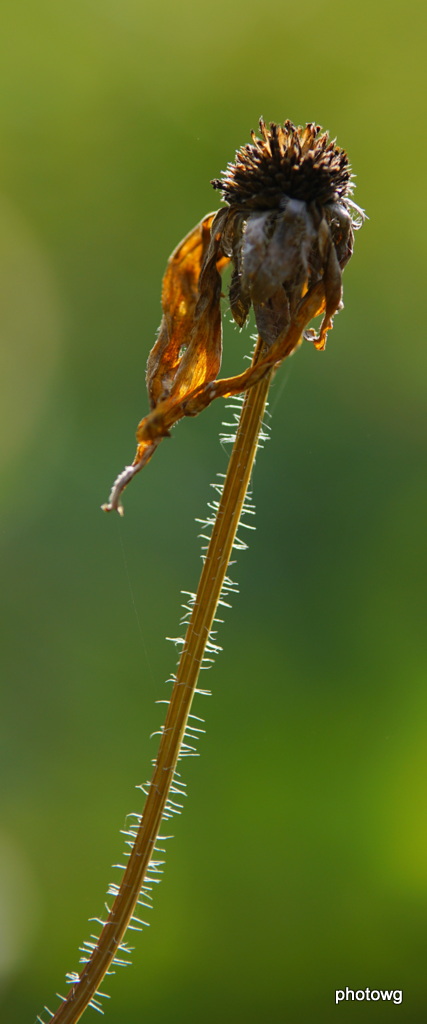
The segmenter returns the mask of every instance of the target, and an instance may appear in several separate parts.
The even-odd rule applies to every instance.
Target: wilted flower
[[[270,345],[289,325],[294,311],[309,288],[319,280],[323,279],[325,314],[316,346],[323,349],[333,315],[341,303],[341,270],[352,254],[353,232],[347,197],[351,187],[351,177],[347,154],[313,124],[297,129],[289,120],[282,126],[271,123],[269,128],[260,119],[261,140],[252,132],[253,143],[238,150],[235,164],[229,164],[223,179],[212,181],[214,188],[220,189],[229,209],[220,211],[213,226],[221,230],[221,247],[233,259],[234,269],[230,290],[231,311],[236,322],[242,327],[252,303],[258,329],[265,342]]]
[[[118,476],[105,509],[121,509],[120,496],[127,483],[148,461],[161,439],[181,417],[196,415],[218,396],[226,397],[246,390],[295,349],[304,336],[322,350],[335,312],[342,307],[342,271],[353,252],[353,228],[359,226],[364,216],[351,199],[352,177],[347,155],[314,122],[297,128],[290,121],[268,126],[260,119],[260,139],[252,131],[252,143],[241,148],[223,176],[211,184],[221,191],[226,206],[203,219],[184,239],[170,257],[163,282],[162,297],[163,316],[157,340],[149,356],[147,366],[147,384],[151,411],[140,423],[137,432],[138,446],[135,461]],[[221,363],[222,335],[220,303],[222,270],[230,261],[233,266],[229,297],[233,319],[242,328],[252,305],[259,335],[256,360],[246,372],[231,378],[216,380]],[[312,318],[324,314],[319,333],[306,329]]]

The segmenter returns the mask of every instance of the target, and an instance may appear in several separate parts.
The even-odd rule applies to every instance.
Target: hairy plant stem
[[[75,1024],[95,995],[118,950],[133,915],[155,846],[178,760],[205,650],[226,574],[253,466],[265,406],[274,368],[270,366],[264,376],[246,393],[233,448],[184,643],[170,700],[154,770],[139,828],[119,890],[90,959],[52,1019],[53,1024]],[[252,362],[262,360],[263,346],[259,341]]]

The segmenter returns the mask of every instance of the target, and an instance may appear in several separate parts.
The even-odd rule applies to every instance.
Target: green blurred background
[[[425,183],[425,9],[421,2],[338,3],[235,0],[229,6],[113,0],[4,2],[1,19],[1,312],[2,648],[2,805],[0,844],[2,1018],[12,1024],[30,1021],[65,988],[64,973],[77,967],[79,943],[93,931],[86,919],[101,914],[112,863],[120,861],[126,813],[141,808],[135,785],[148,777],[161,715],[176,651],[163,638],[179,634],[180,589],[195,589],[201,559],[195,516],[203,516],[216,472],[225,472],[227,454],[217,441],[224,408],[219,404],[179,426],[127,493],[125,520],[101,515],[114,475],[133,457],[135,425],[147,409],[143,368],[160,319],[160,282],[168,254],[195,223],[219,202],[210,185],[260,118],[320,122],[347,148],[357,177],[356,199],[370,214],[345,275],[345,311],[338,316],[325,355],[306,344],[276,377],[271,400],[272,438],[258,459],[254,483],[257,530],[233,571],[241,590],[220,631],[224,652],[201,683],[214,691],[193,708],[208,721],[198,758],[183,764],[190,798],[168,846],[164,879],[156,891],[150,929],[136,937],[135,964],[108,981],[108,1022],[327,1022],[333,1017],[425,1021],[424,965],[427,891],[425,807],[426,757],[423,614],[425,566],[425,346],[422,331]],[[403,988],[400,1010],[376,1003],[334,1005],[334,989]],[[239,372],[251,337],[232,328],[225,312],[226,371]]]

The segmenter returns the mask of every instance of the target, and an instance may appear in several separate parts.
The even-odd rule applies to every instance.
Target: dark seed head
[[[214,188],[221,191],[223,200],[229,205],[250,209],[269,209],[282,207],[287,198],[323,204],[344,199],[352,191],[351,170],[346,152],[331,141],[327,132],[322,132],[320,126],[310,122],[304,127],[296,127],[288,119],[282,126],[271,122],[268,128],[261,117],[259,124],[261,139],[251,132],[252,143],[242,147],[236,152],[235,163],[229,163],[221,179],[216,179],[211,182]]]

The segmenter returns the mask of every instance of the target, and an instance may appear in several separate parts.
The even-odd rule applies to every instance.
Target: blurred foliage
[[[203,515],[216,472],[224,472],[227,456],[218,443],[222,406],[180,425],[127,493],[123,523],[98,511],[116,473],[134,453],[134,427],[146,410],[144,366],[160,317],[160,283],[167,256],[186,232],[219,200],[209,186],[263,115],[268,120],[319,121],[347,148],[359,182],[355,198],[370,214],[345,275],[345,312],[338,316],[325,355],[306,344],[277,376],[270,403],[272,438],[258,458],[254,482],[258,529],[233,572],[242,589],[220,632],[225,651],[206,680],[215,695],[194,708],[208,720],[200,758],[183,766],[191,797],[168,848],[166,873],[155,899],[150,931],[137,938],[134,966],[109,981],[108,1022],[152,1021],[330,1021],[335,988],[403,987],[403,1020],[425,1020],[424,956],[427,885],[425,838],[425,654],[423,623],[425,564],[425,346],[421,331],[424,188],[425,16],[421,2],[344,5],[336,0],[307,0],[304,5],[236,0],[227,6],[103,0],[65,4],[3,1],[1,41],[1,407],[3,698],[1,753],[3,802],[0,840],[2,1014],[9,1023],[29,1021],[65,987],[64,973],[76,967],[78,944],[91,933],[86,919],[101,912],[112,864],[120,858],[125,814],[141,806],[133,786],[148,777],[165,686],[176,656],[163,637],[177,635],[181,588],[195,589],[201,555],[194,518]],[[226,372],[237,372],[250,345],[249,335],[226,326]],[[364,1003],[364,1021],[381,1020],[388,1008]]]

